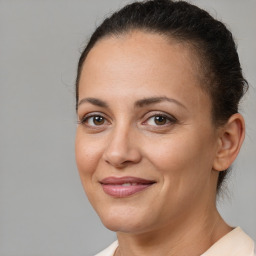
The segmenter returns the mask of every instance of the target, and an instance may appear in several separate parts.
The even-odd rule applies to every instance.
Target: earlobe
[[[237,156],[239,152],[244,139],[245,133],[245,126],[244,119],[241,114],[237,113],[230,117],[228,121],[223,127],[220,131],[218,145],[218,147],[213,165],[213,169],[217,171],[221,171],[225,170],[230,167],[231,164],[233,163]]]

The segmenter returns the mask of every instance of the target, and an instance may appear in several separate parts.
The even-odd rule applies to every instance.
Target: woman
[[[205,255],[243,255],[254,256],[254,242],[239,228],[230,227],[222,218],[216,208],[216,197],[230,166],[237,156],[243,141],[245,132],[244,118],[238,112],[238,104],[246,89],[247,83],[243,76],[232,35],[221,22],[214,19],[206,12],[186,2],[174,2],[170,0],[152,0],[128,5],[107,19],[96,29],[79,60],[76,89],[78,124],[76,142],[76,160],[82,183],[89,200],[106,227],[116,232],[118,240],[98,255],[104,256],[157,255]]]

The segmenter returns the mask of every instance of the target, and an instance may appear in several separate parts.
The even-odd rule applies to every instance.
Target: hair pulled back
[[[171,39],[175,39],[179,42],[187,44],[195,51],[199,61],[199,70],[202,74],[203,79],[202,84],[203,89],[209,94],[212,102],[212,117],[213,123],[217,126],[225,124],[230,116],[238,112],[238,106],[241,98],[246,90],[248,85],[243,76],[233,36],[223,23],[215,19],[207,12],[195,6],[184,1],[160,0],[148,0],[150,1],[135,2],[126,6],[105,19],[101,25],[95,30],[80,57],[77,70],[76,89],[76,108],[77,108],[79,93],[79,80],[83,64],[88,54],[97,42],[105,37],[116,36],[127,33],[133,30],[140,30],[151,33],[156,33]],[[224,170],[219,173],[217,187],[218,192],[225,177],[229,170]]]

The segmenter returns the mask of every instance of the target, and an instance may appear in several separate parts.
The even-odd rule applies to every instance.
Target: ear
[[[214,161],[213,165],[213,169],[217,171],[222,171],[227,169],[233,162],[236,158],[239,152],[244,139],[245,133],[245,124],[244,119],[241,114],[237,113],[230,117],[228,121],[220,130],[218,141],[218,147]]]

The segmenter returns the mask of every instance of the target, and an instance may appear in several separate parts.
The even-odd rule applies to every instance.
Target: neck
[[[115,256],[141,256],[145,255],[149,256],[157,256],[161,255],[166,256],[171,256],[175,255],[184,256],[190,255],[191,256],[197,256],[202,254],[218,240],[223,236],[232,230],[224,221],[219,214],[215,206],[201,212],[195,212],[193,215],[190,211],[184,219],[184,215],[174,223],[169,223],[163,227],[159,227],[159,229],[139,234],[133,234],[117,232],[119,246],[116,252]]]

